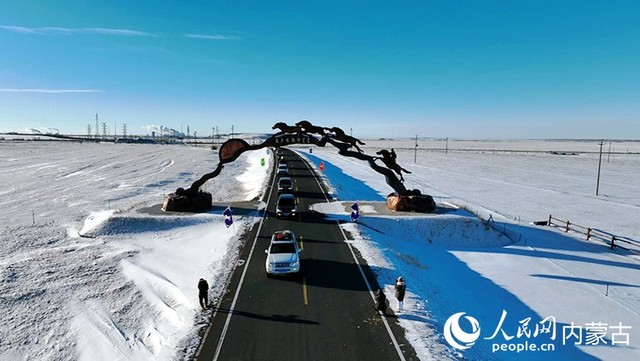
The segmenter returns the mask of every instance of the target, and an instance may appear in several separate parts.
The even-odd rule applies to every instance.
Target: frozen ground
[[[87,144],[50,142],[0,143],[0,183],[2,187],[2,226],[0,234],[0,315],[0,360],[166,360],[179,358],[184,353],[193,353],[198,341],[197,330],[206,321],[198,306],[196,285],[200,277],[207,277],[212,287],[211,298],[221,292],[239,246],[237,237],[256,220],[251,217],[236,217],[234,227],[225,228],[220,214],[202,214],[195,216],[152,216],[136,210],[161,203],[163,196],[179,187],[184,187],[217,165],[218,155],[209,149],[178,146]],[[210,184],[215,201],[239,201],[260,196],[267,173],[266,168],[260,167],[259,157],[269,158],[264,151],[250,153],[224,168],[220,183]]]
[[[364,214],[360,222],[345,225],[355,238],[354,243],[373,267],[394,308],[391,286],[400,273],[408,280],[408,298],[399,319],[422,360],[449,358],[482,359],[639,359],[640,293],[638,258],[554,229],[529,226],[532,220],[545,220],[549,214],[638,240],[640,155],[614,153],[603,163],[599,197],[594,196],[598,154],[584,152],[585,143],[561,142],[557,149],[578,155],[496,152],[477,149],[471,152],[420,151],[415,165],[412,150],[402,149],[407,142],[369,141],[364,151],[371,154],[383,147],[397,147],[400,164],[414,173],[407,175],[407,186],[434,195],[441,208],[440,214],[417,217],[390,217],[375,213],[377,201],[391,191],[380,176],[361,162],[337,156],[332,148],[316,149],[309,159],[317,165],[321,158],[327,165],[323,176],[331,183],[336,202],[315,207],[333,217],[346,220],[350,203],[359,200]],[[0,313],[0,360],[123,360],[180,359],[192,354],[198,346],[198,333],[207,321],[197,304],[197,281],[201,276],[210,280],[212,299],[219,295],[233,266],[242,232],[258,220],[257,216],[236,217],[233,228],[225,228],[220,214],[210,213],[193,216],[148,215],[137,210],[160,203],[163,195],[198,178],[217,164],[217,154],[205,148],[173,146],[56,143],[52,142],[0,142],[0,179],[3,211],[0,238]],[[508,313],[502,326],[507,335],[516,335],[521,320],[531,316],[530,328],[547,316],[555,316],[560,333],[563,325],[601,322],[611,326],[630,326],[628,345],[610,343],[621,340],[606,329],[605,345],[558,345],[555,352],[491,352],[492,343],[514,344],[525,340],[524,336],[505,341],[502,334],[488,341],[504,310]],[[249,200],[260,196],[268,170],[260,166],[260,158],[270,159],[263,150],[247,154],[225,168],[219,178],[205,185],[218,202]],[[445,320],[456,312],[465,312],[479,321],[482,338],[464,352],[449,346],[442,336]],[[546,149],[547,142],[528,142],[517,147]],[[459,207],[463,207],[495,222],[487,224]],[[544,333],[528,340],[541,345],[549,335]],[[634,149],[636,142],[613,145]]]
[[[531,152],[453,151],[419,151],[414,164],[414,150],[398,149],[398,162],[413,173],[405,175],[407,188],[417,188],[435,197],[442,209],[438,216],[386,218],[367,205],[370,201],[380,201],[390,192],[383,179],[360,161],[339,156],[329,149],[300,150],[317,166],[322,160],[325,164],[324,178],[330,182],[338,202],[333,206],[319,205],[320,210],[347,221],[349,210],[344,207],[357,200],[364,206],[361,222],[345,226],[356,238],[355,244],[377,272],[379,281],[386,286],[387,294],[392,294],[395,276],[404,275],[412,297],[398,319],[408,331],[414,347],[422,351],[421,358],[435,360],[447,357],[462,357],[472,359],[634,359],[640,357],[640,342],[637,331],[640,326],[640,257],[620,250],[613,252],[599,242],[584,242],[584,236],[531,225],[533,221],[546,220],[549,214],[572,222],[640,240],[637,220],[640,215],[640,185],[635,181],[640,175],[640,155],[614,154],[603,160],[599,196],[595,196],[598,154],[584,152],[585,142],[565,142],[549,149],[549,142],[523,142],[516,147]],[[446,341],[434,342],[442,333],[446,319],[459,311],[476,318],[484,328],[476,345],[463,352],[444,348]],[[520,322],[530,317],[529,329],[533,331],[536,323],[550,316],[556,317],[558,333],[554,352],[492,352],[495,343],[516,347],[526,341],[539,345],[550,341],[548,337],[516,337],[519,331],[525,330]],[[579,345],[563,345],[561,332],[569,325],[581,326],[584,338]],[[491,339],[504,310],[506,314],[502,329],[514,339],[506,340],[502,333]],[[586,341],[587,334],[592,337],[604,327],[602,334],[607,344]],[[466,208],[488,222],[477,219],[468,212],[454,209],[453,205]],[[545,153],[556,149],[577,154],[565,155]],[[637,143],[618,144],[634,150]],[[371,155],[379,148],[362,148]],[[628,334],[628,345],[619,343]],[[498,141],[495,148],[507,149]]]

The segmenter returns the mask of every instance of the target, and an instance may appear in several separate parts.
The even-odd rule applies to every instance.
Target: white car
[[[301,250],[295,237],[294,233],[288,230],[281,231],[276,231],[272,236],[269,247],[265,252],[267,255],[265,263],[266,272],[268,277],[275,275],[294,274],[300,272],[300,262],[299,253]]]

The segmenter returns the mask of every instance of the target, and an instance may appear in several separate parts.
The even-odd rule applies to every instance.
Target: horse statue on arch
[[[302,129],[298,126],[290,126],[283,122],[278,122],[273,125],[272,129],[278,129],[281,131],[280,132],[275,134],[292,133],[298,133],[302,131]]]
[[[384,149],[375,153],[383,157],[375,157],[381,160],[388,168],[393,170],[400,176],[400,180],[404,183],[404,179],[402,174],[403,170],[406,173],[411,174],[411,172],[401,167],[396,161],[397,156],[393,148],[389,151]]]
[[[306,120],[298,121],[295,125],[300,128],[305,132],[309,133],[313,133],[317,134],[321,136],[325,136],[326,135],[325,130],[329,130],[329,128],[322,127],[313,125],[312,123]]]
[[[336,135],[333,136],[337,140],[351,145],[355,147],[358,151],[358,152],[363,153],[363,151],[359,148],[357,144],[365,145],[365,143],[354,137],[347,135],[346,134],[341,128],[337,127],[334,127],[330,128],[326,128]]]

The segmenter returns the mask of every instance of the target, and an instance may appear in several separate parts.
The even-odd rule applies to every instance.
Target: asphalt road
[[[345,240],[345,236],[336,221],[325,219],[321,214],[309,211],[310,204],[327,201],[324,190],[306,163],[293,152],[284,149],[284,157],[288,160],[300,214],[300,220],[284,220],[275,218],[275,204],[277,197],[277,186],[273,178],[268,196],[268,207],[263,219],[245,238],[245,245],[226,292],[214,311],[211,325],[207,330],[197,355],[198,360],[417,360],[415,353],[404,337],[394,315],[383,317],[374,312],[371,289],[376,290],[378,286],[370,269]],[[295,233],[302,246],[300,276],[267,278],[265,271],[265,253],[273,231],[287,229]],[[386,295],[394,304],[393,295]]]

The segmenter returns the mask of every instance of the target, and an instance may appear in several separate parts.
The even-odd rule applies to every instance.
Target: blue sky
[[[20,131],[26,128],[56,128],[65,133],[85,134],[89,123],[94,128],[96,112],[112,131],[126,122],[128,133],[145,134],[144,126],[154,124],[208,136],[215,125],[222,134],[234,128],[236,132],[270,132],[274,122],[294,123],[305,118],[315,124],[353,129],[354,137],[403,136],[481,138],[640,138],[640,1],[204,1],[98,1],[0,0],[0,131]]]

